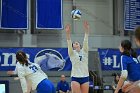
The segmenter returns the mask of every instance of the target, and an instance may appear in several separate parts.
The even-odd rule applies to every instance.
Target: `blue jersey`
[[[134,58],[130,56],[122,55],[121,58],[121,64],[122,70],[127,70],[128,71],[128,75],[127,79],[130,81],[134,81],[132,82],[140,80],[140,62],[136,59],[138,58]]]
[[[66,81],[62,82],[64,81],[60,81],[57,85],[57,91],[62,90],[60,91],[67,92],[69,89],[69,85]]]

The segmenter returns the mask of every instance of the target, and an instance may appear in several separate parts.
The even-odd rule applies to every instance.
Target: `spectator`
[[[57,88],[58,93],[69,93],[69,85],[67,81],[66,83],[65,76],[66,75],[61,75],[61,81],[59,83],[58,81]]]
[[[114,78],[114,82],[113,80],[112,85],[113,90],[114,92],[116,88],[120,78],[120,75],[118,74],[113,75],[116,76]]]

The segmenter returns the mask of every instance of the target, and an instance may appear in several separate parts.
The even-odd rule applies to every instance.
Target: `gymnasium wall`
[[[112,0],[76,0],[75,5],[76,3],[77,8],[81,9],[82,13],[82,19],[79,21],[73,21],[70,16],[70,13],[72,9],[72,1],[70,0],[63,0],[63,13],[64,25],[70,23],[72,27],[72,40],[77,40],[81,42],[83,41],[84,34],[82,22],[84,21],[82,20],[86,20],[89,22],[91,31],[90,30],[89,43],[89,47],[90,51],[93,51],[97,49],[98,48],[118,48],[119,42],[123,39],[129,39],[129,37],[119,36],[113,35],[113,4]],[[0,33],[0,47],[67,47],[65,32],[64,30],[60,31],[50,30],[35,30],[36,33],[37,31],[37,34],[30,34],[30,30],[25,33],[27,34],[8,33],[8,32],[13,32],[8,30],[5,30],[0,31],[0,32],[4,31],[7,32],[7,33]]]
[[[95,67],[99,64],[95,62],[98,62],[97,53],[97,48],[118,48],[119,44],[119,42],[123,39],[129,39],[129,37],[128,37],[113,35],[113,3],[112,1],[114,0],[76,0],[75,4],[77,5],[77,9],[78,7],[82,12],[83,13],[82,18],[80,21],[74,22],[70,17],[70,13],[72,9],[72,1],[70,0],[63,0],[63,11],[64,25],[70,23],[72,27],[72,40],[77,40],[81,42],[83,41],[84,33],[82,24],[83,20],[87,20],[89,22],[91,31],[90,30],[89,43],[89,48],[90,52],[89,57],[90,61],[89,62],[89,68],[92,69],[92,67],[95,71],[99,67]],[[36,30],[37,32],[37,34],[30,34],[30,30],[29,32],[28,30],[26,34],[18,33],[20,34],[15,33],[0,33],[0,47],[47,47],[51,48],[58,47],[67,47],[67,44],[64,30],[60,31],[51,30],[45,30],[39,31],[41,30]],[[5,77],[4,79],[6,80],[10,80],[10,93],[21,93],[21,88],[19,88],[19,82],[11,80],[14,78]],[[7,31],[8,32],[10,30],[6,30],[5,32]],[[94,56],[94,57],[92,56],[93,54]],[[2,72],[0,72],[0,73],[4,73]],[[1,32],[2,32],[2,30],[0,31]],[[18,89],[17,87],[18,85]]]

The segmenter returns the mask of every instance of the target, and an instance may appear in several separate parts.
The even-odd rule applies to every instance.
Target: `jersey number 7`
[[[79,56],[80,60],[81,62],[82,60],[82,56]]]

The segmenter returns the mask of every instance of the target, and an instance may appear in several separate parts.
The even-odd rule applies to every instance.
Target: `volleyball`
[[[76,9],[74,10],[72,10],[71,15],[71,17],[75,20],[79,20],[80,19],[82,14],[80,10]]]

